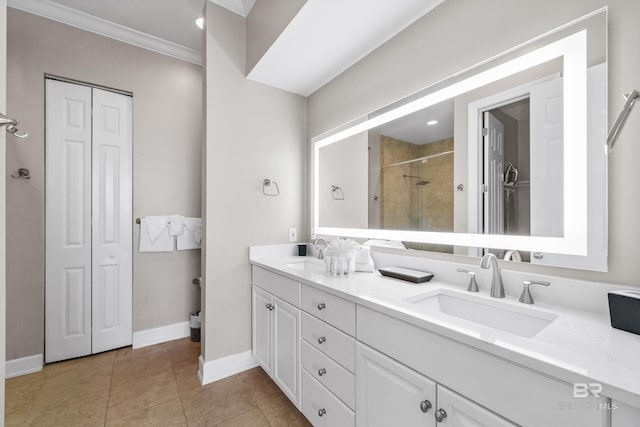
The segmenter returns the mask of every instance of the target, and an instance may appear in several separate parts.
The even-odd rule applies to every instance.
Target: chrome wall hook
[[[27,180],[30,179],[30,173],[29,169],[25,168],[19,168],[18,170],[18,174],[17,176],[12,174],[11,175],[12,178],[17,179],[23,179]]]
[[[29,133],[20,132],[17,126],[20,120],[8,118],[5,114],[0,113],[0,126],[6,126],[6,130],[10,133],[16,137],[21,139],[27,137]]]

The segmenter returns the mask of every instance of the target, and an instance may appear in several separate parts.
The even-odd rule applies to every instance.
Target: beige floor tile
[[[260,407],[260,409],[272,427],[303,427],[312,426],[309,422],[283,394],[278,401],[270,402]]]
[[[260,410],[257,408],[252,410],[248,411],[237,416],[222,422],[218,423],[213,423],[209,424],[205,421],[204,426],[227,427],[270,427],[269,423]]]
[[[207,423],[219,423],[230,419],[249,411],[258,408],[253,402],[249,387],[234,376],[216,382],[202,387],[201,389],[182,394],[182,401],[186,416],[189,424]]]
[[[176,398],[156,404],[130,408],[123,408],[120,406],[114,408],[110,407],[107,411],[107,426],[163,426],[186,425],[186,420],[180,399],[181,398],[177,397]]]
[[[185,360],[178,362],[173,362],[172,364],[178,387],[179,393],[184,393],[195,390],[199,390],[201,386],[198,376],[199,363],[196,361]]]
[[[178,391],[176,381],[172,369],[154,376],[145,378],[139,377],[131,381],[112,386],[109,401],[109,411],[117,411],[124,413],[149,407],[180,397]]]
[[[100,426],[104,426],[108,396],[108,391],[103,391],[96,394],[80,397],[75,400],[62,403],[58,403],[45,407],[31,407],[15,412],[7,412],[5,419],[6,426]]]
[[[268,376],[259,367],[202,387],[197,378],[200,343],[191,343],[189,338],[140,349],[125,348],[88,357],[46,365],[42,372],[6,380],[6,426],[102,426],[106,425],[139,426],[193,426],[305,426],[309,425]]]
[[[283,396],[283,394],[273,381],[262,369],[258,367],[238,374],[239,379],[250,388],[250,392],[254,402],[258,406],[262,406],[266,404],[278,402]]]

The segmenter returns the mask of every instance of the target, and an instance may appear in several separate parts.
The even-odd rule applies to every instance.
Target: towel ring
[[[274,181],[269,179],[264,179],[263,183],[263,187],[262,191],[265,196],[272,196],[274,197],[279,196],[280,192],[279,193],[279,188],[277,182]],[[267,191],[267,187],[269,187],[273,184],[275,187],[275,193],[273,192],[269,192]]]
[[[340,186],[335,185],[331,185],[332,197],[332,199],[337,200],[344,200],[344,193]]]

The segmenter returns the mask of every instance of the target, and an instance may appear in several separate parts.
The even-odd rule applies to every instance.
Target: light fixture
[[[195,24],[201,29],[205,28],[204,27],[204,17],[199,17],[195,20]]]
[[[427,126],[433,126],[437,124],[439,122],[436,120],[431,120],[426,123]]]

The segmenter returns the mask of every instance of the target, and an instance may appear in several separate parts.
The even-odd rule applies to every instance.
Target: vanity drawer
[[[335,426],[346,427],[355,425],[355,414],[343,403],[322,385],[311,376],[304,368],[302,371],[302,412],[309,421],[315,426],[324,426],[331,427]]]
[[[355,303],[346,300],[332,295],[308,286],[302,286],[302,309],[320,319],[334,326],[352,336],[355,336]]]
[[[351,372],[355,372],[355,339],[349,336],[335,328],[303,312],[302,315],[302,337],[315,348],[333,359]]]
[[[301,287],[300,283],[286,277],[277,274],[259,267],[253,266],[252,269],[252,276],[253,284],[263,289],[298,308],[300,308],[300,301]]]
[[[313,347],[303,340],[301,353],[302,357],[302,367],[308,371],[312,376],[326,387],[352,409],[355,409],[355,376],[337,363]]]

